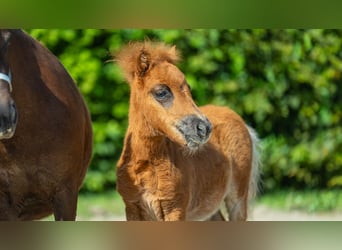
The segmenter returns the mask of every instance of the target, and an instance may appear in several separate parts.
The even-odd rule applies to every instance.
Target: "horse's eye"
[[[166,102],[172,98],[173,96],[171,91],[168,86],[164,85],[159,85],[154,89],[152,93],[154,97],[157,101],[162,103]]]
[[[156,98],[160,100],[165,98],[169,95],[169,91],[165,89],[161,89],[163,90],[157,90],[154,94]]]

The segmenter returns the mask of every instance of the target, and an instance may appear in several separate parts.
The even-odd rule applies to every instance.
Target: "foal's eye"
[[[169,87],[165,85],[159,85],[153,89],[152,92],[153,97],[159,102],[164,105],[172,101],[173,97],[173,95]]]
[[[160,100],[167,98],[167,97],[170,93],[168,90],[164,89],[163,90],[159,90],[154,93],[155,97]]]

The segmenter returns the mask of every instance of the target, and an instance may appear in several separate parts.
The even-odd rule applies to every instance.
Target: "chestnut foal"
[[[123,151],[117,166],[117,188],[125,203],[127,220],[152,220],[167,221],[190,220],[246,220],[248,202],[256,193],[259,174],[258,140],[256,135],[235,112],[226,107],[219,107],[210,105],[199,108],[194,102],[191,95],[189,86],[184,75],[175,65],[179,58],[177,50],[162,43],[143,42],[129,44],[118,53],[116,59],[130,85],[131,92],[130,97],[129,124],[125,138]],[[221,210],[224,204],[230,217],[225,217]]]

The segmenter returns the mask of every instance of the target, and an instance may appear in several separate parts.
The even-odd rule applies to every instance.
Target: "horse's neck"
[[[153,157],[158,155],[155,154],[165,154],[162,152],[166,152],[166,140],[168,140],[161,136],[157,136],[149,134],[143,129],[140,129],[134,128],[132,129],[128,129],[128,130],[131,135],[131,145],[133,152],[133,153],[136,157],[143,158],[148,158]]]
[[[167,150],[166,149],[167,139],[161,135],[157,135],[148,125],[144,120],[143,117],[136,116],[134,115],[130,115],[128,128],[127,130],[126,139],[127,141],[129,136],[129,142],[126,141],[126,145],[128,142],[135,157],[140,158],[147,158],[147,159],[155,157],[159,155],[164,155]],[[138,112],[134,114],[139,114]]]
[[[130,134],[130,143],[132,152],[137,158],[142,159],[150,159],[155,157],[159,157],[164,158],[167,153],[167,142],[169,140],[162,136],[153,129],[146,120],[143,113],[141,109],[142,105],[139,93],[139,86],[136,86],[136,88],[131,89],[130,98],[129,121],[126,138]]]

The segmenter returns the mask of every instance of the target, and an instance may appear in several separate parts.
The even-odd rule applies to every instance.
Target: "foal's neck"
[[[161,160],[169,158],[168,154],[167,145],[167,139],[161,136],[149,137],[142,136],[141,133],[132,133],[132,152],[131,150],[132,158],[130,159],[134,159],[135,162],[143,162],[147,161],[153,163],[157,162]]]
[[[129,113],[129,122],[126,136],[131,136],[131,143],[134,155],[139,158],[153,158],[164,155],[167,152],[166,147],[168,139],[164,136],[160,135],[161,134],[155,132],[148,124],[141,113],[141,112],[135,110],[131,106]]]

